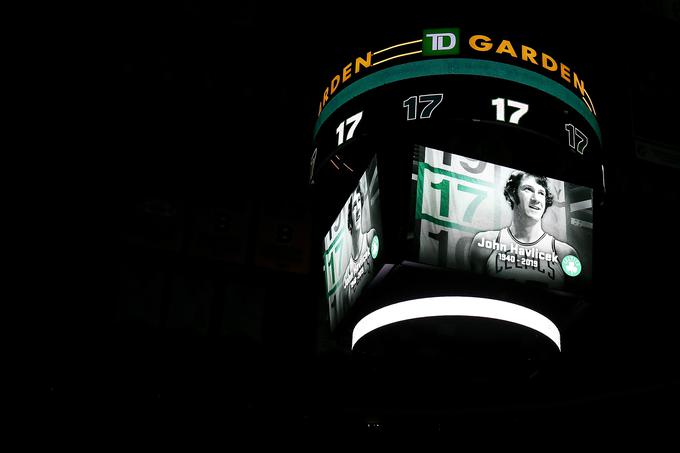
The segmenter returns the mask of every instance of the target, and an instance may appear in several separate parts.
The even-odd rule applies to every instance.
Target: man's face
[[[518,204],[517,209],[526,216],[540,221],[546,208],[546,189],[536,181],[535,176],[528,175],[523,177],[518,188]]]
[[[351,205],[351,209],[352,221],[355,228],[359,228],[361,224],[361,211],[362,209],[361,196],[358,192],[354,192],[352,198]]]

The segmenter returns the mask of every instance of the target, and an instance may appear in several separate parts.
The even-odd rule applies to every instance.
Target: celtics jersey
[[[511,231],[507,227],[499,231],[492,247],[492,251],[486,262],[486,272],[492,276],[524,282],[537,282],[552,287],[562,287],[564,282],[564,274],[560,264],[560,258],[556,250],[554,237],[544,232],[538,240],[528,243],[523,242],[514,237]]]
[[[371,253],[371,243],[376,231],[372,229],[361,238],[359,252],[356,257],[350,257],[346,270],[343,277],[342,286],[345,294],[349,301],[349,305],[353,305],[356,299],[363,289],[365,285],[371,278],[373,271],[373,265],[374,259]]]

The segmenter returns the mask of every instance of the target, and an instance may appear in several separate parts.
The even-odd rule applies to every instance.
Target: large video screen
[[[377,265],[381,251],[382,227],[381,223],[377,160],[374,155],[367,169],[360,178],[358,183],[345,202],[324,239],[324,265],[326,284],[326,296],[328,302],[330,325],[333,331],[365,289],[377,272]]]
[[[528,172],[427,147],[418,147],[413,168],[413,200],[415,208],[415,222],[414,233],[416,258],[419,262],[472,272],[502,279],[508,279],[539,287],[572,293],[580,293],[586,289],[592,278],[592,219],[593,192],[591,188]]]

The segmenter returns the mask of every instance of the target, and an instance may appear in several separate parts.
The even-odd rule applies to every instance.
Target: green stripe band
[[[602,141],[601,132],[596,118],[583,101],[576,94],[557,82],[545,76],[526,69],[508,64],[486,60],[459,58],[450,58],[446,59],[432,59],[406,63],[386,68],[366,76],[347,86],[328,102],[318,118],[314,128],[314,140],[323,123],[340,107],[354,98],[373,89],[395,82],[421,77],[445,75],[467,75],[488,77],[511,81],[532,87],[542,91],[562,101],[579,113],[588,122],[595,132],[601,144]]]

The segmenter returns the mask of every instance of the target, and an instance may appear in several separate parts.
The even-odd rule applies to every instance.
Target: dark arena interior
[[[542,436],[558,445],[592,437],[608,441],[638,438],[648,441],[672,440],[678,424],[678,328],[676,212],[680,204],[680,141],[676,68],[680,23],[677,0],[640,1],[627,5],[577,1],[555,8],[531,2],[447,6],[385,5],[225,3],[189,0],[150,3],[120,2],[98,13],[88,26],[106,37],[91,57],[99,62],[86,83],[94,114],[85,119],[89,149],[74,157],[82,171],[65,170],[60,185],[68,194],[47,193],[58,205],[50,219],[59,232],[60,253],[51,258],[55,286],[64,296],[42,299],[33,328],[37,431],[68,442],[91,438],[96,446],[143,437],[159,447],[183,441],[193,448],[201,442],[230,446],[236,436],[252,444],[285,438],[335,443],[356,435],[464,440],[479,446]],[[407,40],[413,30],[448,28],[489,30],[496,41],[514,31],[516,50],[522,42],[567,64],[584,80],[597,108],[603,143],[596,160],[604,167],[602,198],[596,200],[593,278],[587,300],[572,304],[564,316],[561,351],[530,329],[510,329],[505,321],[489,319],[447,325],[427,319],[392,324],[364,337],[350,350],[348,325],[366,313],[350,313],[338,331],[330,332],[324,282],[323,238],[351,190],[340,189],[327,211],[320,203],[331,178],[309,182],[314,128],[325,91],[337,84],[338,97],[352,82],[345,67],[368,50]],[[428,296],[447,295],[447,271],[415,265],[396,265],[383,281],[386,289],[365,292],[376,300],[419,296],[422,285],[430,285]],[[390,179],[391,166],[380,167],[386,262],[401,228],[389,215],[409,208],[409,159],[403,187]],[[462,294],[483,296],[497,286],[482,279],[459,277]],[[524,287],[503,286],[510,300],[526,293],[529,306],[542,300]],[[407,196],[399,199],[385,188],[394,182]],[[374,127],[398,131],[384,119]],[[485,134],[488,143],[502,142],[499,135]],[[330,138],[338,125],[326,125]]]

